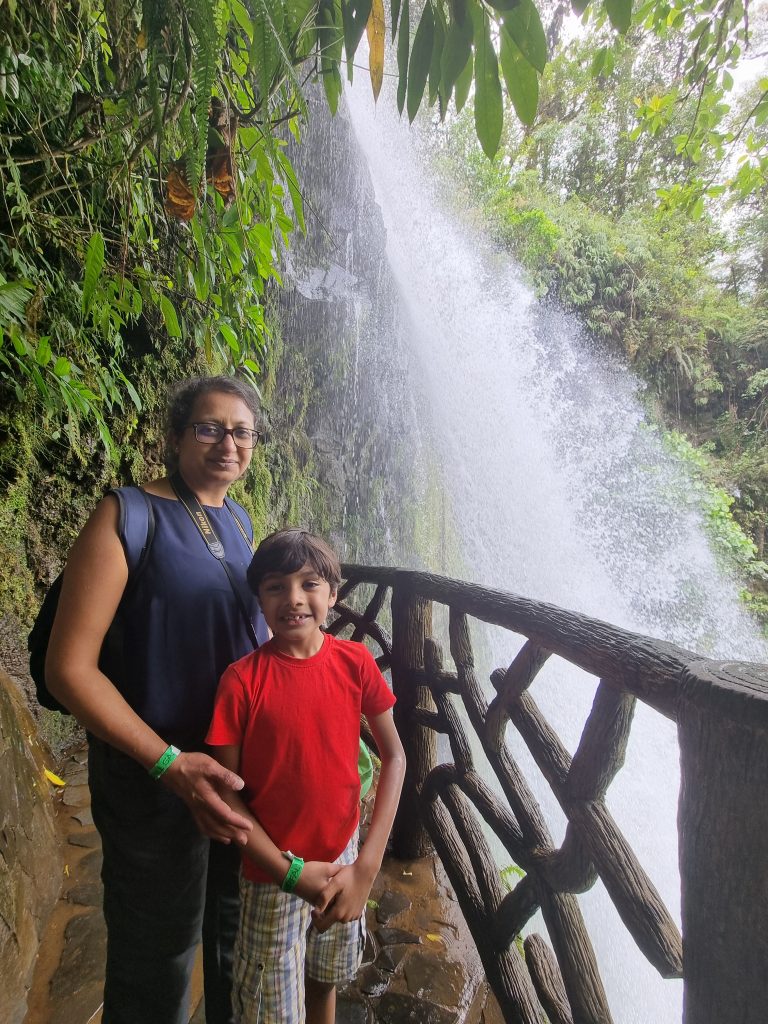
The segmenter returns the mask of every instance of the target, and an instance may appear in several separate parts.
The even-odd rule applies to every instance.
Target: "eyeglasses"
[[[205,444],[216,444],[222,441],[226,435],[230,435],[237,447],[245,449],[254,449],[260,436],[258,431],[243,427],[225,428],[219,424],[208,422],[187,424],[193,428],[196,441]]]

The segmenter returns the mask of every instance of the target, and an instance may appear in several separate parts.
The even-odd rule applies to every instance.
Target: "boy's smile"
[[[336,602],[336,591],[310,564],[306,564],[294,573],[265,575],[259,586],[258,595],[263,615],[275,638],[276,645],[285,653],[301,658],[310,657],[319,651],[323,643],[323,638],[320,628],[324,624],[328,611]]]

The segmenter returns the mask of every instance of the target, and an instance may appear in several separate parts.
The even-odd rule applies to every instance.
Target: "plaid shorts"
[[[233,1003],[236,1024],[305,1024],[305,970],[310,979],[329,984],[340,984],[354,977],[361,963],[365,939],[365,915],[358,921],[347,923],[336,922],[322,935],[311,926],[311,906],[299,897],[284,893],[275,885],[250,882],[240,876],[241,900],[240,925],[234,950]],[[352,864],[357,856],[357,831],[335,863]]]

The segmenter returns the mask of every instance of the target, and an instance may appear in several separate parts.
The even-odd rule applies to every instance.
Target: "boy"
[[[393,696],[368,650],[361,644],[337,639],[321,631],[341,579],[338,558],[324,541],[300,529],[286,529],[269,536],[259,545],[247,574],[273,636],[269,642],[229,667],[221,678],[207,741],[222,764],[245,779],[242,795],[230,793],[228,803],[254,823],[244,848],[240,928],[235,950],[233,999],[237,1024],[333,1024],[335,1016],[336,985],[355,976],[364,949],[364,908],[382,859],[399,798],[405,767],[404,753],[392,719]],[[363,848],[357,853],[360,786],[357,765],[360,714],[365,713],[380,754],[382,767],[369,831]]]

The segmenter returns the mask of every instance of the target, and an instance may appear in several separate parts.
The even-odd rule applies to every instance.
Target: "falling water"
[[[639,383],[626,367],[590,339],[571,316],[536,303],[513,262],[451,214],[410,131],[391,114],[391,98],[383,94],[375,111],[366,80],[346,92],[354,127],[371,174],[387,232],[387,257],[399,291],[402,321],[423,400],[417,403],[424,437],[430,436],[444,485],[444,527],[460,543],[431,568],[570,608],[714,657],[765,661],[766,647],[738,602],[738,587],[718,563],[705,537],[702,512],[687,472],[665,449],[641,409]],[[679,886],[675,825],[679,774],[675,728],[655,713],[639,708],[624,768],[609,791],[608,805],[678,922]],[[580,901],[592,937],[616,1024],[676,1024],[681,1018],[681,984],[662,981],[638,952],[599,883]],[[533,695],[570,750],[574,750],[594,693],[594,680],[553,658],[533,686]],[[557,843],[562,839],[565,821],[528,755],[510,729],[508,741],[536,788]],[[491,634],[487,666],[508,665],[519,645],[514,636]]]

